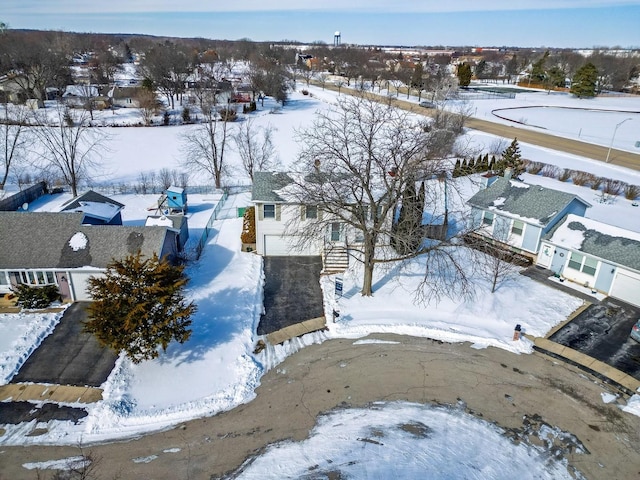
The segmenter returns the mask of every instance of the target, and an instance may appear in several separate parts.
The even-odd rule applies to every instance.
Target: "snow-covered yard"
[[[25,436],[34,425],[6,425],[0,444],[8,445],[94,442],[111,440],[166,428],[188,419],[222,412],[252,400],[262,375],[300,347],[332,338],[359,338],[378,331],[427,337],[450,342],[470,342],[477,348],[492,346],[523,354],[533,351],[529,340],[512,341],[514,324],[521,324],[527,333],[542,336],[581,305],[581,300],[518,275],[501,286],[494,295],[480,279],[474,300],[458,301],[446,299],[428,308],[414,303],[412,293],[420,279],[420,261],[407,269],[378,272],[374,281],[374,297],[366,298],[359,295],[361,276],[357,265],[344,274],[344,297],[335,300],[332,276],[322,280],[329,329],[271,349],[269,355],[252,353],[257,339],[256,330],[262,308],[262,261],[258,255],[240,252],[241,219],[236,216],[236,208],[249,205],[249,193],[239,193],[228,197],[200,259],[190,264],[187,296],[198,304],[191,340],[182,345],[172,344],[161,358],[136,365],[121,356],[104,386],[104,400],[88,407],[88,416],[76,425],[69,422],[50,422],[47,433],[39,436]],[[190,126],[141,128],[113,128],[112,153],[104,167],[109,177],[121,181],[134,181],[140,171],[177,167],[179,134]],[[62,314],[31,314],[0,315],[0,384],[8,383],[31,352],[54,327]],[[292,130],[308,123],[314,112],[336,98],[334,93],[311,87],[313,98],[294,93],[291,102],[277,114],[269,114],[267,107],[256,116],[261,125],[272,124],[277,130],[275,139],[283,169],[294,162],[297,151]],[[524,174],[525,181],[576,193],[594,205],[586,214],[591,218],[640,232],[640,210],[622,197],[608,203],[598,203],[596,191],[552,179]],[[520,144],[524,158],[597,173],[640,185],[640,173],[528,145]],[[429,442],[442,444],[455,437],[458,430],[440,431],[442,412],[417,405],[385,407],[374,413],[382,425],[388,416],[406,415],[408,423],[420,408],[421,414],[433,415],[437,433]],[[189,196],[191,236],[198,238],[220,196],[215,194]],[[485,436],[495,428],[458,414],[458,428],[474,432],[455,454],[442,451],[442,456],[468,455],[480,443],[486,447]],[[144,221],[147,210],[157,197],[153,195],[111,195],[126,206],[122,214],[125,225]],[[328,425],[341,422],[357,429],[361,411],[325,418],[309,442],[320,441],[319,452],[334,444],[327,432]],[[513,477],[534,468],[540,459],[524,450],[512,453],[501,450],[501,464],[514,463]],[[493,101],[491,108],[524,106],[548,104],[555,96],[527,93],[520,100]],[[640,111],[640,99],[607,103],[607,99],[595,99],[589,106]],[[69,197],[64,194],[40,199],[28,208],[37,211],[54,210]],[[634,116],[635,131],[619,128],[614,146],[630,150],[638,124]],[[531,123],[543,123],[560,135],[569,134],[552,121],[554,110],[541,110],[549,112]],[[489,101],[475,101],[477,118],[490,119]],[[469,131],[468,137],[479,144],[490,145],[496,137]],[[412,450],[420,446],[403,447],[405,434],[396,432],[398,449]],[[640,402],[634,399],[625,409],[640,416]],[[577,113],[586,135],[589,113]],[[628,114],[611,114],[611,129]],[[554,466],[546,476],[529,478],[562,478]],[[335,323],[331,321],[331,310],[337,307],[341,314]],[[610,128],[599,115],[595,115],[603,132]],[[593,142],[606,144],[612,137],[602,135]],[[276,462],[274,452],[267,452],[264,462]],[[386,476],[384,466],[380,467],[378,476]],[[232,151],[232,163],[237,166],[238,160]],[[286,459],[297,456],[293,453],[285,453]],[[260,471],[261,462],[256,462],[254,469]],[[582,107],[586,101],[572,100]],[[567,97],[561,103],[573,103]]]

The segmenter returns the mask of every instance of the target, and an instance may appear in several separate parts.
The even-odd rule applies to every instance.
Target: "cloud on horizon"
[[[459,0],[447,2],[440,0],[399,0],[391,5],[388,0],[325,0],[321,2],[306,0],[273,0],[269,2],[262,0],[245,0],[241,2],[224,2],[197,0],[183,0],[177,3],[173,0],[111,0],[107,2],[88,2],[84,0],[3,0],[2,15],[87,14],[118,13],[202,12],[291,11],[364,11],[371,13],[384,12],[407,13],[428,13],[524,10],[544,10],[630,6],[638,6],[638,0],[489,0],[482,2],[475,0]]]

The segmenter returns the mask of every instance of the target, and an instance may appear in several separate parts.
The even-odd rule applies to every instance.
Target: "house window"
[[[597,260],[592,258],[586,257],[582,268],[582,272],[586,274],[591,276],[595,276],[597,266],[598,262]]]
[[[0,285],[9,285],[8,277],[4,271],[0,271]]]
[[[513,223],[512,227],[511,232],[513,235],[521,236],[523,232],[524,228],[524,222],[518,220],[514,220]]]
[[[55,284],[55,277],[53,272],[47,271],[21,271],[19,272],[15,272],[16,276],[19,276],[20,283],[28,285],[42,285]]]
[[[317,219],[318,217],[318,213],[317,206],[306,206],[305,209],[305,215],[306,219]]]
[[[568,267],[582,272],[583,273],[590,276],[595,276],[596,271],[598,263],[598,260],[573,252],[572,252],[569,260]]]
[[[271,218],[275,219],[275,205],[273,204],[265,204],[263,207],[263,215],[265,219],[267,218]]]
[[[332,223],[331,226],[331,241],[340,241],[341,235],[341,227],[340,223]]]
[[[568,267],[572,269],[580,271],[584,257],[583,255],[573,252],[572,252],[568,263]]]
[[[485,212],[483,213],[482,224],[490,227],[493,223],[494,219],[494,214],[490,212]]]

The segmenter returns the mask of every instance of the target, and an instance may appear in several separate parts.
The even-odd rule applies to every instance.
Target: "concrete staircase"
[[[323,269],[322,273],[327,274],[331,274],[344,272],[348,268],[349,260],[348,252],[346,246],[340,245],[329,245],[324,249],[323,260]]]

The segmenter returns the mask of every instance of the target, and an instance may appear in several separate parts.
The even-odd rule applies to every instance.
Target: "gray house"
[[[467,201],[471,208],[471,225],[476,228],[474,235],[490,242],[503,245],[513,251],[534,259],[538,252],[542,238],[567,214],[584,215],[587,208],[592,205],[575,195],[503,177],[493,177],[496,179],[488,187],[479,191]]]
[[[11,287],[21,283],[35,286],[51,284],[57,285],[64,301],[91,300],[86,288],[89,277],[101,274],[113,259],[120,259],[140,251],[147,259],[155,254],[175,261],[178,251],[178,234],[174,229],[163,226],[152,226],[82,225],[84,213],[26,212],[0,212],[0,294],[12,292]]]
[[[640,233],[605,224],[594,220],[569,214],[544,237],[536,263],[567,279],[637,306],[640,306]]]

